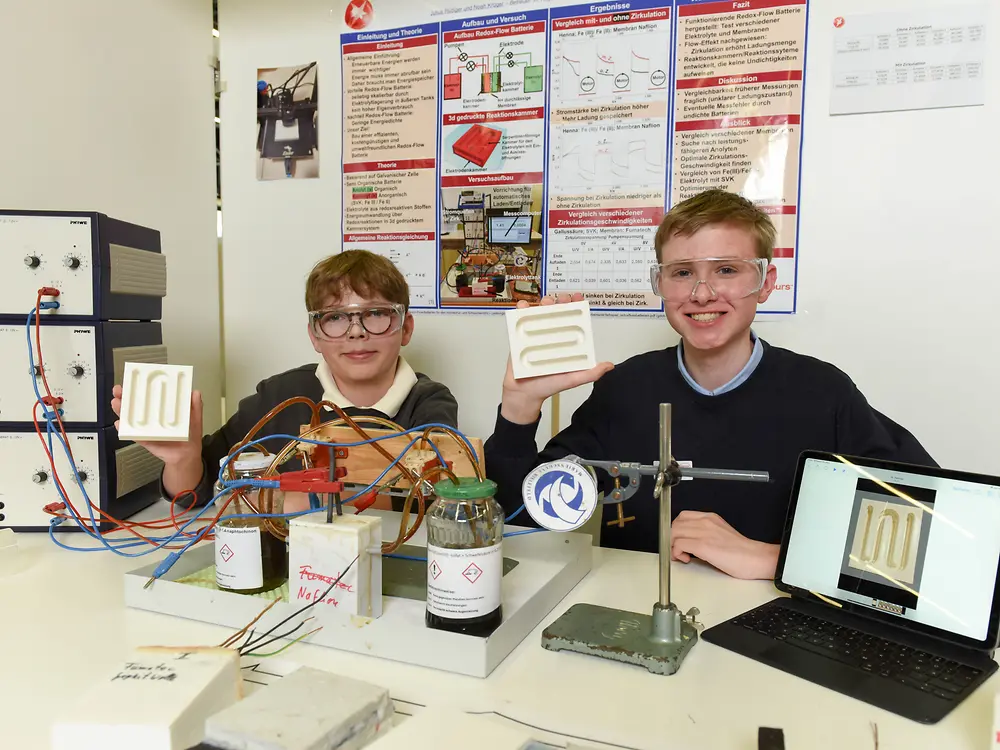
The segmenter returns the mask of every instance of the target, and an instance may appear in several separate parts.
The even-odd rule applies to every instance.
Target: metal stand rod
[[[686,478],[699,479],[731,480],[736,481],[765,482],[769,482],[769,476],[768,472],[741,470],[717,469],[702,469],[690,467],[685,467],[680,470],[682,476]]]
[[[659,499],[660,507],[659,530],[659,605],[665,608],[670,605],[671,518],[671,488],[663,473],[657,480],[660,485]],[[671,437],[671,421],[672,413],[670,404],[659,404],[660,433],[659,438],[659,457],[661,472],[665,472],[672,462]]]

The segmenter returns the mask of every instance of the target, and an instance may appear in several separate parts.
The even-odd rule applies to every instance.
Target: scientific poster
[[[316,61],[298,66],[257,69],[257,179],[263,181],[285,179],[306,179],[319,177],[317,70]]]
[[[438,28],[436,24],[369,33],[359,33],[342,37],[344,116],[343,143],[343,249],[362,248],[390,257],[407,278],[413,307],[436,307],[436,136],[435,119],[438,76]]]
[[[831,115],[979,105],[985,104],[986,77],[985,60],[988,4],[939,8],[920,8],[891,12],[839,16],[833,19],[834,37],[830,107]]]
[[[796,312],[797,228],[807,0],[745,0],[723,3],[692,0],[625,0],[583,5],[548,6],[533,0],[510,3],[513,9],[484,16],[482,4],[451,8],[414,6],[410,26],[342,34],[344,102],[344,248],[365,247],[393,258],[409,279],[416,308],[459,310],[503,309],[556,292],[582,292],[596,311],[651,313],[663,309],[649,282],[655,229],[668,207],[705,188],[719,187],[743,194],[770,214],[778,228],[778,286],[761,313]]]

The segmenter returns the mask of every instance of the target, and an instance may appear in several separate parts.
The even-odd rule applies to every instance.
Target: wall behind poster
[[[915,432],[939,461],[959,468],[1000,471],[993,425],[1000,423],[1000,402],[985,397],[1000,361],[995,300],[972,281],[1000,276],[1000,241],[994,218],[1000,209],[991,184],[1000,167],[1000,144],[993,135],[1000,110],[1000,90],[989,84],[986,107],[829,118],[830,49],[835,15],[915,7],[904,0],[869,3],[853,0],[836,5],[816,0],[810,6],[799,244],[804,249],[799,267],[798,315],[758,324],[757,331],[773,344],[822,358],[845,370],[877,407]],[[336,165],[343,121],[340,100],[340,34],[345,33],[342,6],[303,0],[275,14],[273,4],[255,0],[220,0],[220,37],[223,80],[222,123],[227,381],[230,409],[264,377],[315,358],[306,340],[302,285],[314,261],[341,248],[341,178],[325,170],[321,179],[257,183],[254,171],[254,74],[258,68],[317,60],[323,103],[319,140],[329,145],[323,162]],[[418,368],[447,383],[459,398],[462,429],[485,438],[492,430],[507,351],[502,315],[417,314],[417,334],[405,352]],[[620,361],[636,353],[673,344],[677,338],[658,315],[633,318],[597,318],[594,325],[599,358]],[[415,15],[415,4],[389,0],[375,4],[377,25],[404,25]],[[583,387],[562,398],[562,425],[589,392]],[[987,69],[1000,71],[1000,45],[996,34],[988,35]],[[990,29],[996,28],[1000,8],[992,4]],[[545,418],[538,439],[549,436]]]

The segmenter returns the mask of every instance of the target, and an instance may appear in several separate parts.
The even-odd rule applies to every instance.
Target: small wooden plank
[[[343,481],[355,484],[369,484],[375,481],[386,468],[388,461],[372,444],[348,447],[348,458],[338,460],[338,466],[344,466],[349,471]],[[475,471],[467,455],[453,438],[443,433],[434,433],[431,438],[445,459],[453,463],[453,470],[457,476],[475,477]],[[355,443],[361,439],[351,427],[331,426],[323,429],[309,438],[337,443]],[[417,434],[389,437],[378,442],[393,458],[401,452]],[[482,439],[468,437],[484,473],[483,443]],[[382,435],[392,435],[390,430],[362,428],[372,438]],[[419,440],[407,452],[404,458],[418,456],[417,450],[422,447]],[[394,486],[407,488],[412,484],[404,476]],[[387,480],[396,475],[399,471],[394,467],[386,476],[383,481]],[[303,444],[304,448],[316,447]],[[426,445],[423,450],[431,450]]]

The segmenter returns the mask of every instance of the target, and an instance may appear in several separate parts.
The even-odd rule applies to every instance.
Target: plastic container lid
[[[275,458],[275,455],[268,455],[255,451],[248,451],[241,454],[230,463],[234,472],[262,471],[267,469]],[[220,461],[220,468],[224,465],[229,456],[225,456]]]
[[[445,499],[464,500],[473,500],[489,498],[495,495],[498,485],[490,479],[479,480],[472,477],[460,477],[457,486],[449,477],[434,484],[435,495]]]

